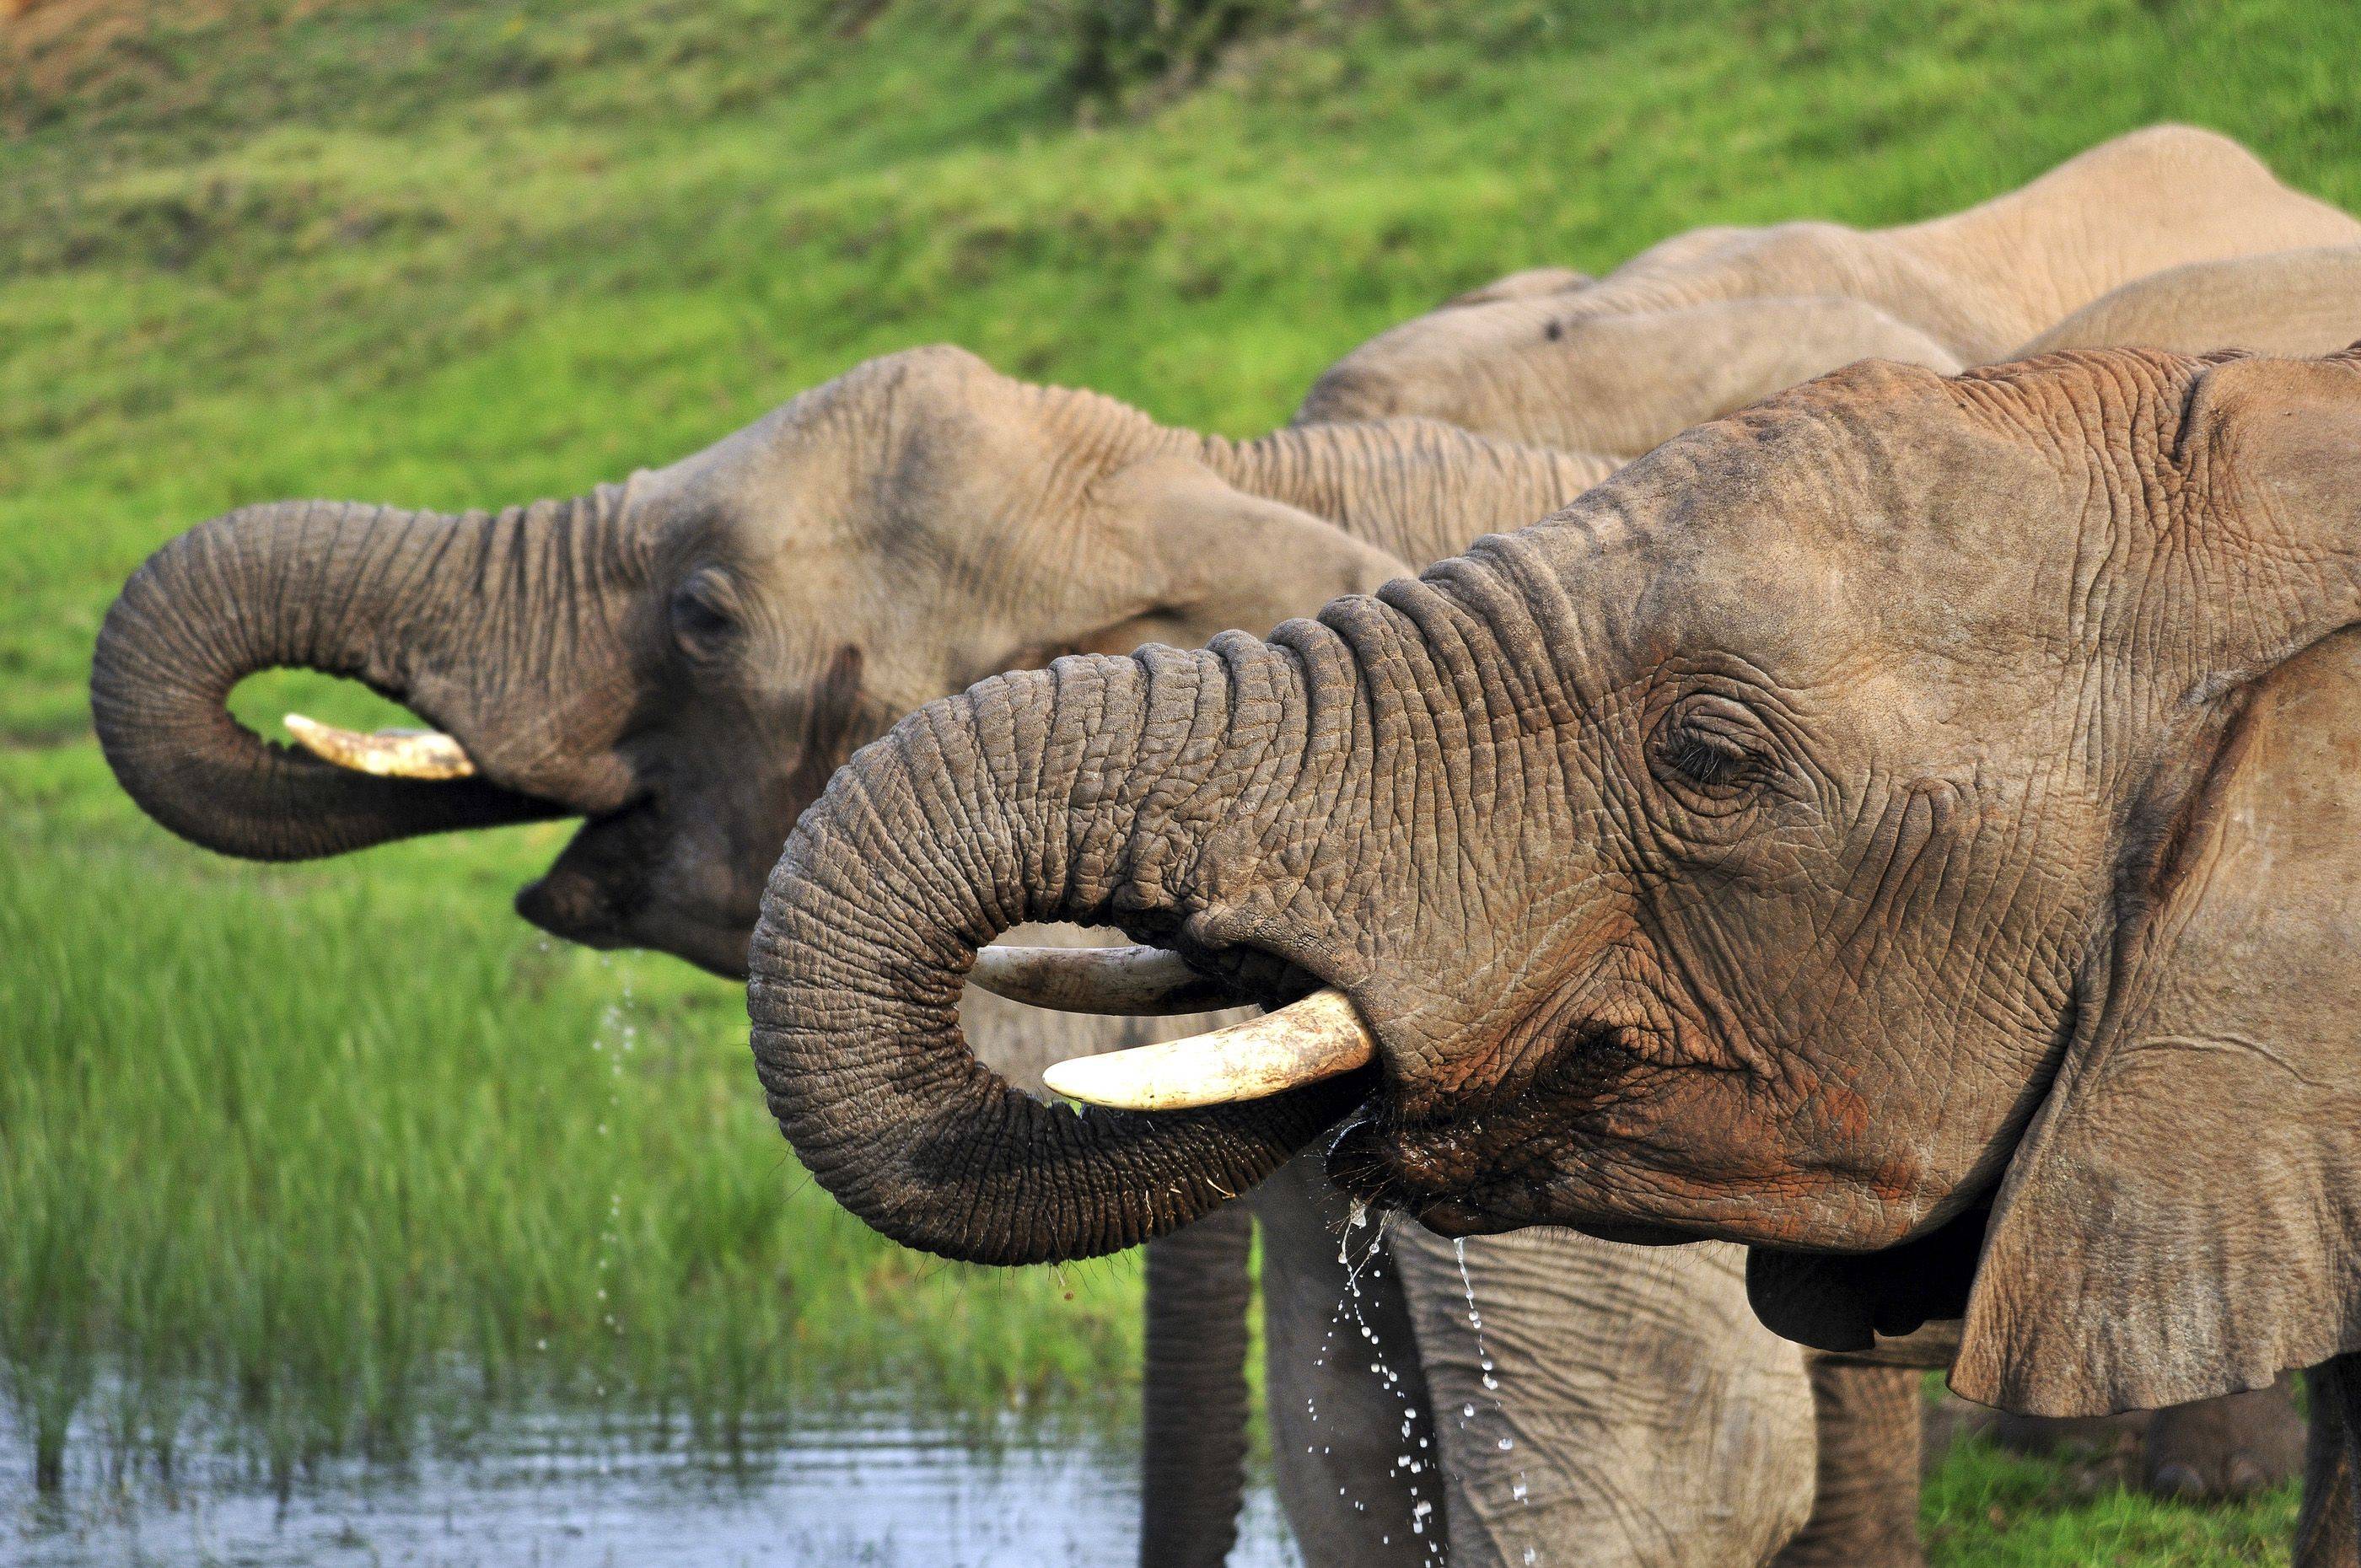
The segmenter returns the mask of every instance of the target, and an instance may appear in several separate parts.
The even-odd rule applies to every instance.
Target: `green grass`
[[[1976,1436],[1957,1442],[1929,1479],[1921,1511],[1932,1568],[2040,1568],[2055,1564],[2280,1563],[2286,1562],[2298,1504],[2297,1487],[2288,1486],[2246,1507],[2222,1508],[2161,1503],[2124,1489],[2122,1464],[2079,1455],[2057,1462],[2012,1454]]]
[[[978,1404],[1028,1387],[1117,1388],[1134,1373],[1136,1268],[979,1275],[894,1253],[800,1182],[751,1089],[735,994],[667,961],[544,950],[507,911],[508,895],[562,840],[559,828],[400,847],[306,870],[237,867],[171,843],[114,790],[88,737],[83,682],[97,617],[143,554],[200,517],[250,499],[326,494],[454,507],[567,492],[683,454],[863,356],[923,340],[961,341],[1013,372],[1103,388],[1170,420],[1246,433],[1280,420],[1319,368],[1369,333],[1490,275],[1544,261],[1601,269],[1668,231],[1811,213],[1871,224],[1944,211],[2009,187],[2106,135],[2169,116],[2234,132],[2303,186],[2361,207],[2361,20],[2338,0],[1782,1],[1331,6],[1241,46],[1193,89],[1134,93],[1137,113],[1086,127],[1071,107],[1071,41],[1037,6],[641,0],[225,5],[68,0],[0,34],[0,1381],[33,1427],[114,1388],[132,1450],[202,1413],[282,1467],[330,1449],[395,1450],[437,1414],[423,1393],[455,1358],[491,1387],[678,1405],[721,1428],[820,1382],[866,1377]],[[1944,1466],[1927,1506],[1940,1562],[2277,1562],[2289,1504],[2200,1513],[2073,1487],[2069,1470],[1968,1450]],[[370,700],[308,677],[261,676],[239,700],[259,720],[294,700],[351,720]],[[145,24],[105,47],[87,27],[128,16]]]
[[[0,1011],[9,1032],[0,1102],[0,1379],[38,1441],[53,1446],[74,1406],[99,1387],[142,1418],[115,1434],[130,1457],[168,1459],[181,1413],[225,1420],[275,1472],[331,1452],[401,1453],[435,1411],[451,1352],[488,1394],[675,1409],[724,1443],[744,1420],[847,1378],[907,1388],[929,1404],[991,1408],[1019,1389],[1088,1389],[1137,1352],[1137,1271],[1107,1264],[1054,1273],[954,1269],[881,1243],[796,1172],[748,1082],[737,992],[651,961],[554,948],[484,916],[488,872],[555,849],[555,830],[390,850],[355,869],[237,876],[161,838],[96,829],[81,810],[21,802],[0,869]],[[94,756],[77,749],[49,784],[78,801],[100,795]]]

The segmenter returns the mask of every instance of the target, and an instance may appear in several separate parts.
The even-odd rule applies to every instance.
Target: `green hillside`
[[[1108,47],[1093,0],[958,7],[895,0],[423,4],[374,0],[53,0],[0,26],[0,1395],[44,1443],[102,1398],[121,1454],[151,1458],[200,1414],[288,1475],[308,1455],[463,1433],[482,1417],[429,1373],[456,1354],[490,1392],[683,1407],[719,1432],[825,1381],[889,1381],[969,1406],[1055,1387],[1120,1400],[1136,1371],[1137,1270],[1130,1260],[1059,1274],[947,1270],[869,1237],[795,1172],[751,1085],[737,993],[655,957],[609,960],[538,943],[507,899],[564,841],[563,826],[391,847],[333,865],[265,871],[198,855],[144,821],[115,790],[90,739],[83,684],[98,617],[148,549],[231,505],[309,494],[454,507],[566,493],[686,453],[871,354],[955,340],[1015,373],[1104,389],[1172,422],[1250,433],[1282,420],[1319,368],[1370,333],[1488,277],[1540,262],[1602,269],[1669,231],[1806,214],[1877,224],[1949,210],[2014,185],[2111,133],[2172,117],[2240,136],[2297,183],[2361,209],[2361,17],[2338,0],[2060,0],[2035,7],[1933,0],[1264,1],[1223,49]],[[1966,1451],[1937,1477],[1928,1519],[1942,1563],[2282,1562],[2290,1497],[2218,1513],[2148,1505],[2075,1471]],[[350,723],[379,705],[314,677],[262,676],[238,700],[258,726],[294,703]]]

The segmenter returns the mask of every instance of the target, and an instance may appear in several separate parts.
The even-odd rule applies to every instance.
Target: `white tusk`
[[[1048,1068],[1043,1080],[1055,1093],[1092,1104],[1138,1111],[1179,1110],[1262,1098],[1353,1070],[1375,1059],[1376,1040],[1352,1003],[1339,991],[1328,987],[1271,1014],[1199,1036],[1061,1061]]]
[[[1200,1012],[1235,1003],[1236,997],[1190,968],[1177,954],[1163,948],[1136,946],[1111,948],[994,947],[980,949],[968,980],[986,991],[1031,1006],[1060,1011],[1119,1015],[1165,1015]]]
[[[364,733],[329,726],[291,712],[284,717],[283,723],[299,745],[314,755],[337,766],[381,777],[442,781],[468,777],[476,773],[475,764],[454,737],[434,730],[390,729]]]

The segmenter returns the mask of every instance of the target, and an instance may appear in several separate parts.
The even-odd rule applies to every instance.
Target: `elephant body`
[[[2236,141],[2191,127],[2161,125],[2093,148],[2024,187],[1953,215],[1873,232],[1818,222],[1691,231],[1642,252],[1600,280],[1558,272],[1523,273],[1382,334],[1339,360],[1311,390],[1298,417],[1306,421],[1422,414],[1513,439],[1630,458],[1686,429],[1857,359],[1878,356],[1949,371],[2055,346],[2117,345],[2326,351],[2301,324],[2246,309],[2258,297],[2315,318],[2304,294],[2338,286],[2330,273],[2301,264],[2271,278],[2158,275],[2276,252],[2361,245],[2361,225],[2338,209],[2287,187]],[[2153,276],[2157,286],[2061,329],[2098,300]],[[2225,334],[2183,339],[2191,323],[2208,323]],[[2249,326],[2270,334],[2249,344]]]
[[[2134,280],[2092,302],[2026,343],[2014,358],[2070,348],[2139,345],[2194,354],[2233,347],[2282,355],[2327,354],[2361,337],[2361,247],[2348,245],[2274,252],[2231,259],[2191,262]]]

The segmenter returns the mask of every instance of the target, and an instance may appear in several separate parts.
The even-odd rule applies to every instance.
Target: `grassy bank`
[[[455,1359],[470,1394],[673,1409],[724,1445],[741,1422],[844,1381],[903,1387],[928,1403],[984,1409],[1047,1385],[1085,1390],[1136,1354],[1137,1271],[1106,1264],[1063,1273],[958,1270],[882,1244],[795,1172],[747,1080],[738,993],[649,961],[556,948],[483,915],[487,874],[557,846],[556,829],[512,844],[417,847],[353,874],[225,875],[194,852],[39,804],[16,815],[0,870],[0,1010],[10,1036],[0,1084],[0,1372],[22,1425],[52,1449],[75,1409],[102,1390],[115,1458],[169,1464],[185,1425],[228,1429],[276,1474],[316,1454],[357,1449],[392,1455],[422,1437],[459,1433],[483,1412],[450,1396]],[[53,787],[96,796],[95,757],[76,751]]]
[[[726,1426],[825,1380],[902,1382],[971,1404],[1044,1387],[1119,1387],[1135,1360],[1136,1267],[998,1274],[948,1269],[886,1248],[800,1181],[751,1090],[737,995],[668,961],[544,949],[507,911],[508,895],[564,841],[560,827],[399,847],[311,869],[239,867],[185,850],[119,797],[89,740],[82,684],[99,614],[143,554],[192,521],[246,500],[322,494],[455,507],[568,492],[682,454],[863,356],[920,341],[958,340],[1014,372],[1104,388],[1174,421],[1245,433],[1280,420],[1318,368],[1369,333],[1490,275],[1546,261],[1599,269],[1673,229],[1814,213],[1868,224],[1929,214],[1994,193],[2116,130],[2180,117],[2238,134],[2307,188],[2361,207],[2361,23],[2333,0],[2073,0],[2031,8],[1906,0],[1316,6],[1234,47],[1202,83],[1140,88],[1122,113],[1077,114],[1066,13],[1012,5],[511,3],[146,5],[62,0],[0,30],[0,1383],[32,1429],[108,1389],[126,1451],[165,1442],[198,1403],[280,1467],[316,1452],[414,1441],[430,1373],[457,1363],[492,1388],[673,1403]],[[1939,1475],[1928,1506],[1942,1562],[2271,1561],[2287,1502],[2205,1516],[2078,1488],[2070,1471],[1966,1453]],[[373,712],[365,695],[272,675],[238,698],[258,725],[293,702],[347,721]]]

